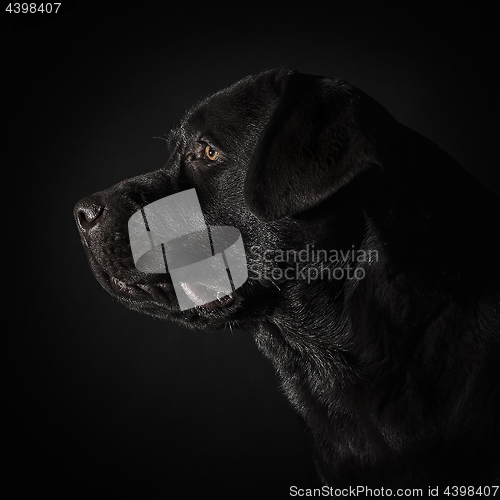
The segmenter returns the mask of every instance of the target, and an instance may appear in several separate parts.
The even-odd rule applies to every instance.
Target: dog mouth
[[[176,303],[175,295],[172,284],[167,282],[145,283],[138,282],[134,283],[126,283],[113,276],[108,275],[108,282],[115,294],[122,298],[136,300],[141,300],[148,299],[160,305],[171,305]],[[207,287],[200,283],[189,283],[181,282],[180,285],[185,293],[193,303],[193,307],[211,310],[226,308],[234,302],[234,293],[225,294],[224,292],[216,291],[217,296],[216,300],[207,302],[204,298],[209,291],[213,294],[215,289]]]
[[[182,291],[193,304],[191,310],[182,310],[179,305],[174,286],[168,274],[158,275],[154,277],[147,277],[136,270],[127,270],[125,265],[123,272],[127,277],[117,277],[114,272],[109,272],[94,254],[82,236],[85,252],[92,271],[98,282],[109,294],[129,307],[136,310],[151,311],[157,309],[162,309],[169,315],[173,314],[177,316],[179,314],[198,311],[212,312],[222,311],[235,303],[236,299],[234,288],[231,292],[218,289],[217,285],[205,284],[190,281],[179,283]]]

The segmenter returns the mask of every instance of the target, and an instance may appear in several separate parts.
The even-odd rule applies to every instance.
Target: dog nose
[[[90,196],[79,201],[74,208],[74,216],[80,232],[88,244],[89,231],[98,224],[101,215],[104,209],[104,205],[94,196]]]

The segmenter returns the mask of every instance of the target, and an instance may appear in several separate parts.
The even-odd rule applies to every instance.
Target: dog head
[[[311,281],[304,270],[319,269],[312,250],[357,251],[386,245],[378,235],[390,222],[398,198],[400,205],[412,190],[423,184],[421,171],[416,174],[410,162],[419,163],[423,148],[413,145],[409,153],[401,154],[407,142],[404,130],[381,105],[354,87],[342,81],[280,69],[246,78],[195,105],[168,137],[169,157],[164,168],[127,180],[82,200],[76,205],[74,214],[91,267],[100,284],[114,297],[132,309],[163,318],[176,318],[188,326],[217,328],[228,322],[242,323],[281,315],[288,318],[304,309],[304,302],[297,297],[320,297],[323,309],[333,307],[332,298],[354,286],[355,282],[338,273],[335,279]],[[248,279],[240,288],[217,300],[180,311],[169,274],[144,273],[134,267],[127,224],[132,215],[155,200],[195,188],[207,226],[232,226],[240,231],[248,262]],[[340,261],[328,258],[320,264],[330,269],[346,266],[346,259]],[[194,296],[201,283],[187,283],[186,287]],[[378,217],[381,222],[376,236],[372,223]],[[308,261],[298,258],[300,251],[310,252]],[[398,169],[398,161],[403,157],[410,158]],[[369,258],[359,266],[372,265]]]

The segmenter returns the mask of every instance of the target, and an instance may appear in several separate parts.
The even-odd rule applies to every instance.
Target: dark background
[[[271,365],[260,355],[247,331],[197,333],[129,311],[115,302],[99,286],[88,267],[72,215],[73,206],[81,198],[131,176],[159,168],[166,159],[166,144],[154,137],[168,132],[195,101],[249,74],[284,65],[306,72],[344,78],[382,102],[398,119],[436,142],[492,189],[498,191],[499,97],[497,15],[477,2],[461,8],[454,2],[379,7],[373,2],[286,2],[278,6],[244,3],[189,3],[183,7],[167,2],[106,5],[102,2],[64,3],[59,15],[2,14],[1,58],[4,87],[2,94],[2,212],[4,313],[2,366],[5,370],[2,412],[8,419],[2,430],[3,485],[11,488],[7,499],[20,497],[28,492],[47,492],[55,498],[84,494],[145,498],[186,498],[219,492],[219,498],[287,498],[290,485],[318,486],[301,422],[284,398]]]

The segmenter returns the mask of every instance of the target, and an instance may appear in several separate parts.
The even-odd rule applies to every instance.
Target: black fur
[[[124,181],[79,202],[74,212],[92,269],[105,290],[132,309],[195,327],[216,329],[229,323],[251,330],[261,351],[272,360],[288,397],[307,424],[313,442],[318,470],[325,483],[335,487],[354,485],[390,486],[485,485],[500,480],[500,275],[498,259],[499,200],[433,143],[396,121],[380,104],[344,81],[302,74],[286,69],[266,72],[243,80],[197,104],[169,136],[170,156],[163,169]],[[168,275],[146,275],[134,269],[126,224],[131,214],[150,202],[195,186],[208,225],[231,225],[240,229],[249,259],[250,277],[230,301],[179,312]],[[300,259],[310,250],[370,256],[362,261]],[[213,163],[203,156],[207,143],[220,153]],[[361,279],[348,279],[348,267],[360,269]],[[325,272],[339,270],[335,278]],[[264,275],[271,268],[280,271]]]

